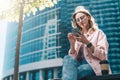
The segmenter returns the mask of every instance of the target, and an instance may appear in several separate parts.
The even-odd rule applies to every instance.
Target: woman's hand
[[[76,40],[73,34],[72,33],[68,33],[68,37],[70,44],[70,48],[71,50],[75,50],[75,48],[74,48],[75,46],[75,42]]]
[[[76,39],[76,40],[85,44],[88,44],[89,42],[87,38],[82,34],[76,34],[79,36],[74,38]]]
[[[68,37],[70,44],[70,53],[69,51],[70,56],[73,56],[71,57],[76,58],[77,56],[77,54],[75,48],[75,42],[76,40],[73,34],[72,33],[68,33]]]
[[[73,34],[72,33],[68,33],[68,37],[70,44],[71,47],[74,47],[76,39],[75,38]]]
[[[87,45],[91,42],[89,41],[88,40],[83,34],[78,34],[78,37],[75,37],[77,41],[81,42]],[[89,46],[89,50],[93,53],[94,53],[94,47],[93,44],[90,48]]]

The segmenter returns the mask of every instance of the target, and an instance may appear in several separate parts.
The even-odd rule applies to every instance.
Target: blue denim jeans
[[[79,62],[75,59],[72,57],[68,55],[64,57],[63,64],[62,76],[63,74],[62,79],[63,80],[79,80],[83,78],[83,77],[95,75],[94,71],[93,70],[90,65],[89,65],[85,59],[84,59],[80,62]]]

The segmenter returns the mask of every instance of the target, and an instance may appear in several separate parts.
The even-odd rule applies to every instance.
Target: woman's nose
[[[82,21],[82,19],[80,19],[80,24]]]

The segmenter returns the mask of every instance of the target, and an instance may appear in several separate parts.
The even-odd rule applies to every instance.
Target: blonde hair
[[[90,16],[90,22],[89,20],[90,27],[88,31],[89,33],[93,33],[98,27],[97,22],[96,24],[95,20],[88,10],[83,6],[77,6],[75,9],[74,13],[73,14],[73,18],[72,27],[77,27],[77,25],[75,21],[76,21],[75,18],[76,14],[79,13],[83,13],[89,16]]]

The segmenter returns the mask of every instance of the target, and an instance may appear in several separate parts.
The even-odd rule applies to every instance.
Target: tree
[[[4,10],[0,10],[0,19],[3,19],[7,21],[17,21],[18,23],[18,33],[17,38],[16,51],[15,58],[14,71],[13,80],[18,80],[19,66],[19,57],[20,49],[21,35],[23,23],[23,20],[26,14],[28,17],[30,13],[33,13],[34,16],[35,14],[38,9],[41,10],[45,9],[47,7],[53,7],[55,3],[56,5],[58,1],[59,0],[19,0],[21,1],[17,0],[10,0],[11,4],[8,9]]]
[[[2,11],[0,8],[0,19],[2,19],[6,21],[17,21],[17,23],[19,19],[20,5],[21,3],[24,4],[24,10],[23,15],[24,13],[23,17],[24,19],[25,15],[25,13],[28,17],[30,13],[33,13],[34,16],[37,10],[42,10],[48,7],[52,7],[56,4],[58,4],[56,3],[60,0],[7,0],[8,1],[9,1],[10,6],[9,4],[6,10],[3,9]],[[0,5],[3,4],[1,1]],[[5,4],[9,2],[7,2],[3,5],[7,5]],[[7,1],[5,0],[3,0],[5,1]]]

